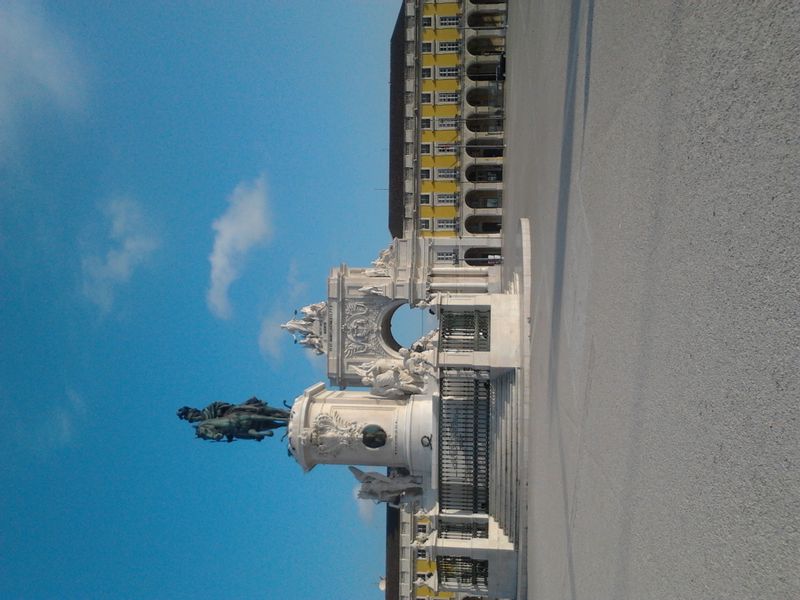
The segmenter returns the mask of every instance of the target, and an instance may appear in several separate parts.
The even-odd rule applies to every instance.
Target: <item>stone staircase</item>
[[[489,513],[497,522],[511,543],[515,544],[519,538],[519,503],[521,456],[519,446],[521,421],[520,416],[520,396],[518,382],[519,370],[511,370],[492,380],[493,395],[491,409],[490,448],[490,484]]]

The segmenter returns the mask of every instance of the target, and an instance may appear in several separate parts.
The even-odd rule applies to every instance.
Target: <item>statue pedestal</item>
[[[405,468],[414,473],[431,473],[432,453],[429,442],[433,433],[431,396],[426,394],[414,395],[401,399],[393,399],[377,396],[365,391],[328,391],[321,382],[306,389],[293,405],[288,427],[289,450],[305,472],[320,464],[336,464],[399,467]]]

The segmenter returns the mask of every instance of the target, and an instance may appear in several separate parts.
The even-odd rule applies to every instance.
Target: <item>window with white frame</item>
[[[455,205],[457,201],[458,195],[455,193],[439,193],[435,195],[437,205]]]
[[[437,78],[455,78],[459,76],[459,66],[442,66],[437,68]]]
[[[450,53],[459,52],[461,47],[460,41],[440,41],[437,45],[437,52],[442,53]]]
[[[422,230],[430,230],[431,228],[431,220],[426,218],[424,219],[419,219],[419,229]]]
[[[456,224],[455,219],[435,219],[435,230],[440,231],[445,231],[443,230],[451,231],[455,230]]]
[[[416,551],[416,557],[419,559],[426,559],[427,557],[427,549],[423,548],[417,548]]]
[[[436,143],[436,154],[454,154],[456,151],[456,144],[447,142],[449,143]]]
[[[437,168],[436,171],[436,179],[441,180],[455,180],[459,178],[459,169],[455,168]]]
[[[421,20],[423,28],[424,27],[432,27],[433,25],[433,20],[432,16],[423,16]]]
[[[436,262],[445,263],[455,263],[457,254],[456,250],[440,250],[436,252],[435,258]]]
[[[432,76],[432,68],[428,67],[425,67],[421,69],[421,77],[424,78],[431,78]]]
[[[414,171],[412,167],[406,167],[405,170],[404,175],[405,179],[409,179],[413,178]]]
[[[429,193],[421,193],[419,196],[419,203],[422,205],[429,205],[431,202],[431,194]]]
[[[425,523],[418,523],[416,526],[416,531],[419,535],[419,533],[423,534],[427,533],[428,529],[427,524]]]
[[[433,49],[433,45],[432,42],[422,42],[421,47],[422,54],[423,53],[431,53]]]
[[[431,154],[431,144],[429,143],[424,143],[420,145],[420,154]]]
[[[456,103],[460,101],[460,96],[459,92],[437,92],[437,103]]]
[[[458,120],[455,118],[447,117],[437,118],[437,129],[456,129]]]
[[[424,92],[420,94],[420,97],[421,103],[431,103],[432,101],[432,93],[428,92]]]
[[[423,179],[427,180],[431,179],[431,169],[424,168],[426,169],[420,169],[420,178]]]
[[[438,17],[438,27],[458,27],[460,24],[460,15],[443,15]]]
[[[432,125],[432,119],[430,118],[424,118],[420,119],[420,128],[423,129],[431,129]]]

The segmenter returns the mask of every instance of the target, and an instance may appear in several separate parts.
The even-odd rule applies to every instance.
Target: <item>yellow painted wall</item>
[[[458,157],[454,154],[447,155],[420,155],[420,167],[425,168],[452,168],[458,166]]]
[[[430,142],[437,142],[441,143],[452,142],[459,142],[459,134],[458,130],[423,130],[421,133],[421,142],[425,143]]]
[[[456,237],[456,233],[453,231],[419,231],[419,237],[444,238],[452,238]]]
[[[450,91],[458,91],[460,88],[460,79],[453,78],[451,79],[438,79],[440,80],[426,79],[422,80],[422,91],[428,92],[443,91],[443,92]]]
[[[455,592],[441,591],[437,593],[427,586],[423,585],[419,586],[416,586],[416,595],[419,597],[427,597],[439,599],[449,599],[455,597]]]
[[[458,191],[458,184],[454,181],[442,181],[426,180],[421,182],[420,189],[420,193],[454,193]]]
[[[459,3],[455,2],[448,2],[426,3],[423,7],[423,15],[444,15],[446,16],[459,14]]]
[[[428,53],[422,55],[422,65],[427,67],[440,66],[458,66],[460,55],[456,53],[432,54],[426,54]]]
[[[440,29],[428,28],[424,28],[422,34],[422,41],[455,41],[461,39],[460,31],[456,28],[446,28]]]
[[[458,115],[459,106],[456,104],[445,104],[435,105],[425,104],[421,106],[421,115],[424,117],[454,117]]]
[[[421,573],[430,572],[434,572],[436,569],[436,565],[434,561],[427,559],[416,559],[416,572],[423,572]]]
[[[457,210],[455,206],[446,206],[424,205],[419,206],[419,218],[432,218],[451,219],[455,219],[457,215]]]

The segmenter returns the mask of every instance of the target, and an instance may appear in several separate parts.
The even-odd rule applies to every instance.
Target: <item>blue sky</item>
[[[380,598],[376,583],[384,568],[384,509],[354,502],[354,481],[345,468],[321,467],[304,476],[280,442],[217,444],[193,439],[193,430],[174,416],[179,405],[203,406],[212,400],[242,401],[254,395],[278,405],[325,376],[321,366],[276,329],[297,307],[323,298],[328,270],[342,262],[364,266],[388,243],[387,216],[389,39],[399,6],[397,1],[182,3],[71,2],[0,3],[0,404],[4,417],[0,544],[0,598]]]

